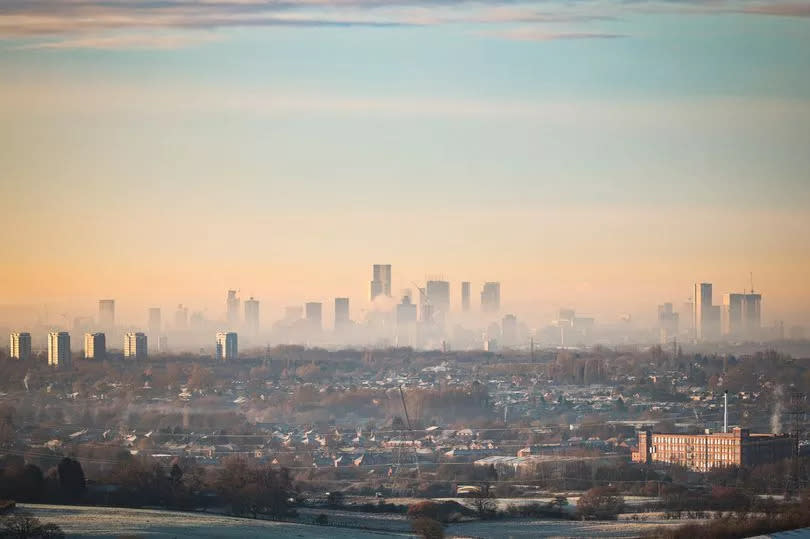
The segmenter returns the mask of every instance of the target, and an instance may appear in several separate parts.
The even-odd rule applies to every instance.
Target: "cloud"
[[[213,34],[143,34],[129,34],[98,36],[90,36],[75,38],[44,41],[23,45],[16,48],[20,50],[37,49],[85,49],[108,50],[136,50],[145,49],[168,50],[177,49],[217,40],[220,38]]]
[[[407,21],[389,19],[365,12],[328,9],[324,11],[315,11],[309,8],[310,4],[299,2],[289,3],[264,0],[189,2],[185,0],[160,0],[139,2],[132,0],[66,0],[62,1],[32,0],[25,2],[11,0],[0,5],[0,38],[38,37],[62,34],[75,34],[122,29],[212,29],[228,27],[262,26],[309,27],[345,27],[358,26],[381,27],[415,25]]]
[[[405,27],[461,24],[502,27],[488,35],[522,41],[546,41],[564,39],[600,39],[621,37],[591,26],[634,14],[655,13],[743,13],[751,15],[810,16],[810,6],[805,2],[767,2],[763,0],[626,0],[622,2],[603,0],[581,0],[574,2],[563,0],[0,0],[0,39],[30,40],[24,48],[53,49],[74,47],[125,48],[173,48],[194,44],[199,40],[183,37],[143,38],[142,31],[207,30],[234,27]],[[114,37],[105,34],[113,31],[128,32],[134,35]],[[533,25],[529,28],[513,28],[517,25]],[[563,32],[555,28],[560,25],[567,26]],[[60,41],[52,39],[60,36],[68,36]]]
[[[609,39],[622,38],[627,36],[620,34],[588,32],[549,32],[536,28],[519,28],[488,34],[494,36],[510,40],[521,41],[531,41],[540,42],[560,40],[602,39]]]
[[[571,3],[555,0],[332,0],[7,0],[0,2],[0,37],[36,36],[127,28],[213,28],[245,26],[404,26],[467,23],[482,24],[586,22],[611,19],[612,15],[605,13],[606,5],[598,0]]]
[[[810,17],[810,3],[769,3],[745,7],[742,11],[747,14],[764,15],[790,17]]]

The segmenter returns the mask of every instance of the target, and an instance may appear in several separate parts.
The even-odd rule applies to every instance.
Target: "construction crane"
[[[428,296],[424,288],[419,286],[415,281],[411,281],[411,283],[417,290],[419,294],[424,301],[425,304],[430,305],[429,297]]]
[[[431,314],[431,319],[434,314],[433,312],[432,305],[428,296],[424,288],[420,287],[415,281],[411,281],[411,284],[415,287],[419,294],[421,299],[420,304],[420,316],[423,316],[422,309],[422,305],[430,307],[429,311]]]

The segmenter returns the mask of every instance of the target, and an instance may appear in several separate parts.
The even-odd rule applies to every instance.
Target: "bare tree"
[[[471,495],[473,508],[481,519],[489,519],[495,517],[497,510],[497,504],[493,491],[488,483],[485,483],[481,485],[479,490],[474,491]]]

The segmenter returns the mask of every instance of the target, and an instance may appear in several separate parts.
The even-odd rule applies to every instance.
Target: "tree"
[[[412,522],[412,530],[418,535],[426,539],[443,539],[445,535],[444,533],[444,529],[441,523],[434,519],[422,517],[417,519]]]
[[[577,513],[583,519],[610,520],[615,520],[623,508],[624,504],[624,499],[614,487],[595,487],[582,494],[577,504]]]
[[[327,500],[327,504],[332,507],[339,507],[343,505],[343,493],[339,491],[333,491],[328,493]]]
[[[423,518],[427,519],[440,520],[440,509],[437,503],[430,501],[424,501],[410,505],[407,512],[408,517],[412,519],[418,519]]]
[[[391,430],[405,430],[406,426],[404,420],[399,415],[392,417]]]
[[[497,509],[497,505],[492,490],[488,484],[483,484],[479,490],[474,491],[471,495],[473,507],[480,519],[488,519],[495,516]]]
[[[0,537],[12,539],[63,539],[65,535],[59,526],[52,524],[42,524],[38,519],[27,513],[16,513],[18,514],[0,517]]]
[[[306,382],[312,382],[318,379],[321,375],[321,368],[317,365],[313,363],[309,363],[300,367],[296,371],[296,375],[301,378]]]
[[[170,479],[172,484],[176,486],[182,481],[183,471],[177,463],[174,463],[171,468],[170,473]]]
[[[41,470],[38,466],[31,464],[26,464],[23,470],[17,481],[17,494],[15,497],[18,501],[25,502],[36,502],[40,500],[43,494],[45,485],[43,474]]]
[[[59,483],[59,488],[66,501],[73,503],[78,502],[84,494],[86,487],[85,476],[81,464],[76,460],[66,457],[59,462],[57,467]]]
[[[14,420],[15,410],[13,406],[5,405],[0,408],[0,447],[9,446],[14,442],[16,435]]]
[[[235,455],[225,459],[217,481],[217,485],[220,495],[230,503],[232,512],[237,515],[250,514],[255,518],[259,514],[265,514],[274,517],[282,516],[288,512],[287,500],[292,492],[292,482],[286,469],[274,469],[268,466],[254,466],[241,456]]]
[[[211,369],[205,368],[195,363],[192,367],[187,383],[189,388],[193,390],[210,388],[215,383],[215,378]]]

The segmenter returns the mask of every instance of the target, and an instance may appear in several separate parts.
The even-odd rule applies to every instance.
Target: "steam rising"
[[[771,416],[770,423],[772,433],[782,433],[782,420],[781,422],[782,406],[783,390],[781,386],[777,385],[774,390],[774,408]]]

